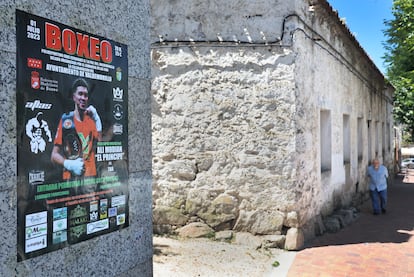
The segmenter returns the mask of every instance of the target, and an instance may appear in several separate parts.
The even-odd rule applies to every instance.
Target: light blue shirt
[[[373,165],[372,165],[368,167],[367,174],[370,178],[370,182],[369,187],[370,190],[374,190],[381,191],[387,189],[387,185],[388,171],[386,167],[382,165],[379,166],[378,170],[374,169]]]

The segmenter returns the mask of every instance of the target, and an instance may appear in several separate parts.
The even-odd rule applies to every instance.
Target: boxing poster
[[[17,72],[16,86],[17,100],[17,211],[17,260],[21,261],[124,228],[129,225],[128,152],[128,54],[126,45],[88,32],[18,10],[16,10]]]

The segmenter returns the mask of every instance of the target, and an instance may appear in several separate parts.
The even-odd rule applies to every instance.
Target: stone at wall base
[[[314,229],[315,231],[315,235],[318,236],[323,235],[326,231],[326,229],[321,216],[317,216],[315,219],[315,225]]]
[[[222,231],[215,233],[215,240],[221,241],[225,241],[230,240],[233,238],[233,231],[229,230],[224,230],[226,231]]]
[[[187,216],[183,215],[179,209],[172,207],[160,206],[156,206],[153,210],[153,222],[158,224],[155,225],[167,225],[165,224],[173,225],[182,226],[186,224],[186,221],[187,223],[189,219]]]
[[[246,245],[251,247],[255,249],[259,249],[262,245],[262,240],[261,238],[250,233],[244,232],[240,232],[235,234],[235,244]]]
[[[293,227],[297,228],[299,225],[299,217],[296,211],[292,211],[287,213],[285,221],[283,225],[289,227]]]
[[[283,248],[285,244],[286,238],[286,236],[284,235],[264,235],[266,236],[262,236],[262,247],[265,248]]]
[[[171,234],[173,232],[172,227],[171,225],[165,224],[161,224],[159,225],[153,225],[153,233],[158,235]]]
[[[212,237],[214,236],[214,230],[211,228],[206,224],[199,222],[193,222],[177,230],[179,236],[182,237],[191,238]]]
[[[352,207],[347,209],[342,209],[335,212],[330,216],[325,219],[324,219],[323,223],[325,227],[327,232],[334,233],[339,231],[340,229],[345,227],[352,223],[352,222],[358,218],[358,210]]]
[[[302,230],[297,228],[291,228],[287,231],[285,244],[284,248],[287,250],[299,250],[303,248],[304,244],[304,236]]]
[[[330,233],[334,233],[338,232],[341,228],[341,225],[339,219],[335,217],[329,217],[324,220],[324,225],[326,229],[326,231]]]
[[[241,210],[238,217],[233,230],[244,232],[249,232],[260,235],[263,234],[274,234],[281,231],[283,226],[284,216],[283,212],[275,211],[263,211],[265,210],[251,211]]]

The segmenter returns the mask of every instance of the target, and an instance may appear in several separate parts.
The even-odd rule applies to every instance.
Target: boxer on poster
[[[63,180],[74,179],[78,177],[92,177],[97,175],[95,156],[95,146],[96,142],[101,140],[102,124],[99,116],[96,110],[93,106],[88,106],[89,95],[87,82],[83,79],[78,79],[73,82],[71,93],[74,104],[74,110],[68,113],[63,114],[60,120],[55,137],[53,150],[51,156],[51,161],[56,164],[63,166]]]

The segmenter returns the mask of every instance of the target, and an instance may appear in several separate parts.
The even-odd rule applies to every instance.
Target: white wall
[[[312,201],[303,195],[300,206],[310,208],[304,209],[303,218],[311,218],[319,212],[323,215],[327,215],[337,208],[355,203],[358,199],[355,194],[357,190],[363,194],[367,192],[367,181],[365,175],[365,171],[369,161],[369,152],[374,159],[375,154],[388,165],[392,165],[392,151],[388,146],[382,151],[384,142],[390,144],[392,134],[383,135],[382,124],[392,124],[392,90],[385,90],[385,79],[346,29],[340,25],[339,21],[325,5],[321,4],[316,6],[314,13],[309,13],[301,24],[300,30],[294,33],[293,38],[294,49],[299,53],[295,75],[298,86],[297,94],[301,95],[298,106],[301,111],[296,118],[297,126],[301,133],[310,135],[298,137],[297,150],[299,154],[298,169],[299,180],[307,180],[302,184],[307,190],[312,192]],[[322,128],[318,125],[320,111],[330,111],[332,126],[332,169],[319,174],[320,162],[312,163],[305,163],[309,161],[326,160],[320,150],[320,138],[318,133],[313,131]],[[344,164],[344,143],[349,139],[350,151],[350,165]],[[349,126],[350,138],[343,138],[345,128],[343,124],[344,114],[349,115]],[[358,148],[362,143],[362,160],[358,161]],[[362,133],[358,140],[358,118],[360,118]],[[371,120],[370,133],[368,133],[367,120]]]

